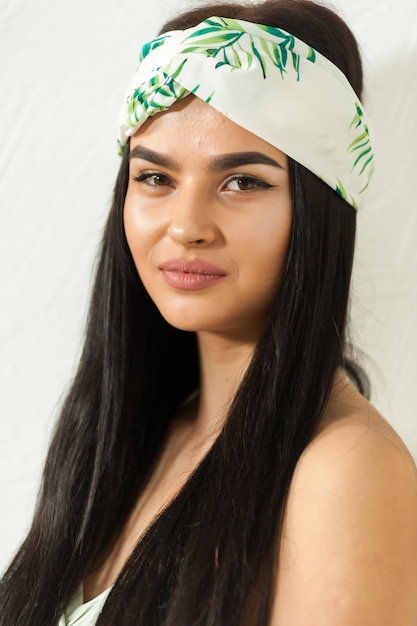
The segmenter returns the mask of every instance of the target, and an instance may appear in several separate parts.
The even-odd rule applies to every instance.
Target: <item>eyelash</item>
[[[169,176],[165,174],[157,172],[144,172],[132,179],[137,182],[145,182],[151,187],[162,187],[169,186],[171,180]],[[258,188],[268,189],[274,187],[275,185],[270,184],[254,176],[248,175],[235,175],[226,181],[225,186],[235,181],[245,182],[253,185],[250,189],[242,190],[241,188],[239,191],[248,193],[254,191]],[[162,184],[155,183],[157,179],[166,181]],[[147,182],[153,180],[154,182]]]

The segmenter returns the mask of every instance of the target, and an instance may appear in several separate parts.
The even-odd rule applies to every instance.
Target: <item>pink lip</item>
[[[204,261],[197,259],[190,260],[182,259],[174,259],[161,263],[159,267],[162,273],[164,278],[169,285],[181,290],[201,290],[218,283],[227,276],[227,272],[219,267]]]

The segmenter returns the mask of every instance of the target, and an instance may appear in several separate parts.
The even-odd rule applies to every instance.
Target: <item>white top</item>
[[[81,586],[59,621],[58,626],[94,626],[99,615],[110,592],[111,588],[106,590],[91,600],[83,604],[83,592]]]

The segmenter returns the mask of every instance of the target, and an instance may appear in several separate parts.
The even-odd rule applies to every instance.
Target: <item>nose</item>
[[[215,223],[210,206],[211,202],[209,196],[198,190],[196,186],[191,185],[176,193],[175,198],[171,198],[170,215],[170,220],[168,228],[168,236],[174,241],[182,246],[191,247],[195,246],[200,247],[208,246],[214,242],[218,236],[218,229]]]

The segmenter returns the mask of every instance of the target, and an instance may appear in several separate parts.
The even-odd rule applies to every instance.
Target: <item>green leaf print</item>
[[[359,173],[361,175],[372,161],[373,159],[372,149],[369,134],[369,130],[366,124],[363,123],[363,112],[358,103],[355,103],[356,113],[349,127],[351,130],[354,126],[354,130],[363,126],[363,132],[358,135],[349,145],[347,151],[348,154],[352,154],[357,153],[351,170],[353,170],[366,155],[370,155],[364,164],[363,164]],[[370,170],[369,176],[371,175],[373,170]]]
[[[231,51],[232,49],[233,57],[233,63],[234,67],[241,68],[241,62],[238,54],[234,47],[232,45]]]
[[[266,78],[269,61],[280,70],[282,78],[287,71],[288,53],[291,52],[292,66],[299,81],[300,77],[300,57],[294,50],[296,41],[293,35],[284,32],[277,28],[259,25],[259,30],[264,31],[282,41],[270,41],[261,35],[258,37],[242,30],[241,24],[236,20],[219,18],[205,21],[205,26],[195,31],[184,40],[184,48],[180,51],[184,54],[199,52],[208,56],[219,59],[215,67],[218,68],[224,65],[228,65],[232,68],[250,68],[256,59],[262,72],[263,77]],[[309,46],[308,51],[308,60],[315,61],[315,51]]]
[[[356,210],[358,209],[358,206],[356,201],[351,195],[350,198],[343,184],[339,178],[337,178],[337,185],[335,190],[338,195],[346,201],[350,203],[352,207]]]
[[[370,153],[372,149],[370,145],[369,145],[366,149],[361,152],[354,162],[354,167],[356,166],[363,157]]]
[[[228,45],[233,45],[236,41],[242,37],[243,33],[228,32],[224,33],[202,39],[201,44],[205,47],[211,44],[220,44],[229,42]],[[188,49],[187,48],[182,51],[187,53]],[[192,38],[194,39],[197,37],[193,36]]]
[[[282,75],[285,70],[284,68],[286,60],[287,56],[287,52],[284,47],[281,55],[280,49],[281,51],[280,46],[271,45],[265,39],[261,39],[261,45],[263,49],[266,54],[270,59],[275,66],[279,69]],[[285,61],[283,64],[283,59],[285,59]]]
[[[348,195],[345,188],[343,184],[340,180],[341,179],[337,178],[337,182],[336,191],[340,197],[341,196],[344,200],[348,201]]]
[[[245,55],[246,61],[246,68],[249,69],[251,68],[253,61],[253,55],[251,54],[242,47],[240,42],[238,42],[238,47],[241,52]]]
[[[364,146],[369,142],[369,136],[367,131],[364,131],[364,132],[352,141],[348,148],[348,152],[352,152],[351,151]],[[360,143],[360,142],[364,142],[365,143]]]
[[[309,51],[307,56],[307,60],[311,61],[311,62],[315,63],[316,59],[316,53],[314,49],[310,46],[309,47]]]
[[[271,35],[278,38],[281,38],[285,44],[285,46],[291,37],[292,41],[294,39],[289,33],[285,32],[280,29],[276,27],[269,26],[260,24],[257,24],[258,28]]]
[[[361,108],[358,103],[355,103],[356,111],[357,112],[352,121],[350,125],[350,129],[351,128],[355,125],[355,127],[358,127],[362,122],[363,112]],[[364,126],[366,132],[367,132],[367,128],[368,127]]]
[[[263,76],[263,78],[266,78],[266,72],[265,63],[261,55],[258,51],[253,40],[252,41],[252,50],[254,54],[254,55],[258,60],[262,70]]]
[[[172,78],[173,79],[177,78],[180,74],[184,66],[187,61],[187,59],[184,59],[175,71],[171,73],[170,74]]]
[[[216,26],[217,29],[222,28],[226,25],[226,21],[224,19],[220,18],[221,26],[220,26],[218,21],[217,20],[213,20],[209,18],[205,20],[205,23]],[[237,28],[236,30],[238,30]]]
[[[360,175],[364,172],[367,167],[373,160],[373,153],[368,160],[365,163],[359,173],[360,173]],[[370,170],[370,176],[373,172],[373,169]]]
[[[142,62],[145,57],[153,50],[159,47],[164,44],[167,38],[168,38],[167,35],[164,35],[160,37],[153,40],[153,41],[149,42],[142,47],[139,57],[139,62]]]
[[[295,72],[296,70],[297,76],[297,81],[301,80],[300,79],[300,56],[297,54],[293,52],[291,52],[293,65]]]
[[[188,39],[196,38],[200,38],[207,34],[215,32],[219,32],[221,29],[217,23],[211,22],[210,23],[214,26],[206,27],[196,31],[189,36]]]

